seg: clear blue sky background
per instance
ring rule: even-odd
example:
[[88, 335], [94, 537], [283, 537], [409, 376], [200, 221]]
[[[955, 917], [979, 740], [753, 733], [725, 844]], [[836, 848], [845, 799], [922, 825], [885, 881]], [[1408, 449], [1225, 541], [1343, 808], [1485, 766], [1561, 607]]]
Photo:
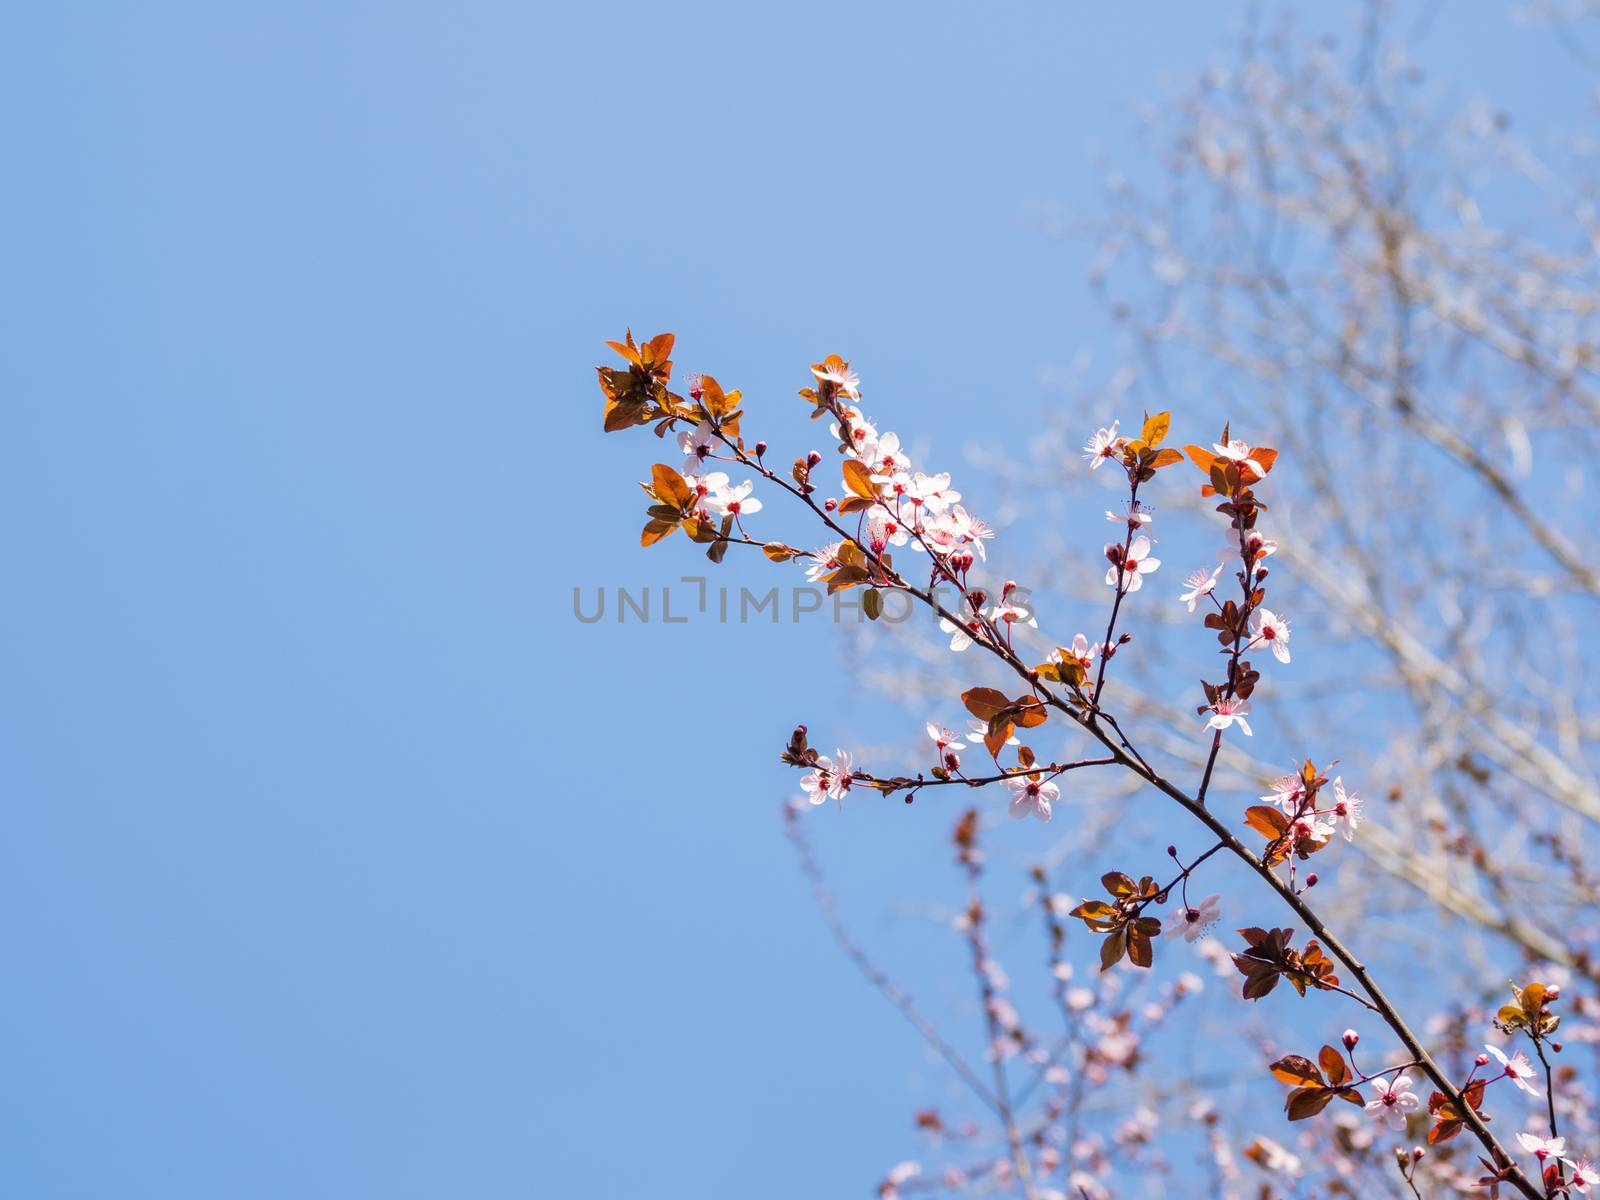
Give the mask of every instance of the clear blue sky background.
[[[1093, 341], [1101, 319], [1081, 283], [1086, 251], [1044, 238], [1033, 216], [1045, 205], [1095, 212], [1101, 157], [1133, 170], [1131, 110], [1197, 69], [1237, 26], [1237, 5], [67, 4], [17, 5], [0, 22], [0, 122], [6, 148], [0, 630], [1, 916], [7, 968], [0, 992], [0, 1195], [33, 1197], [860, 1196], [905, 1147], [909, 1106], [943, 1088], [894, 1014], [878, 1007], [824, 937], [779, 832], [775, 807], [793, 783], [773, 755], [796, 716], [842, 718], [829, 628], [578, 625], [571, 587], [668, 583], [697, 565], [680, 543], [647, 558], [635, 547], [645, 437], [602, 439], [591, 367], [623, 326], [679, 333], [682, 359], [744, 387], [793, 434], [805, 364], [835, 348], [855, 358], [879, 399], [956, 461], [958, 418], [981, 405], [997, 438], [1023, 429], [1047, 401], [1039, 375]], [[1443, 12], [1428, 48], [1459, 80], [1513, 106], [1576, 109], [1592, 77], [1488, 5]], [[907, 814], [858, 808], [863, 831]]]

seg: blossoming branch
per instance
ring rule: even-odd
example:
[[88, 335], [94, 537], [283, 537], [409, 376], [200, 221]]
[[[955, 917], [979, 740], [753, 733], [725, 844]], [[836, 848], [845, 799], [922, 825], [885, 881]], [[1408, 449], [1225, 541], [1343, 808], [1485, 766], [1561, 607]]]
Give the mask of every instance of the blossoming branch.
[[[1103, 548], [1110, 599], [1104, 631], [1092, 639], [1082, 633], [1035, 664], [1024, 659], [1012, 631], [1038, 623], [1026, 591], [1008, 580], [991, 596], [973, 577], [994, 530], [967, 510], [949, 475], [916, 468], [897, 437], [863, 415], [859, 377], [836, 355], [811, 366], [812, 382], [800, 390], [814, 420], [826, 420], [838, 473], [823, 470], [829, 456], [809, 448], [786, 471], [773, 464], [766, 441], [745, 438], [743, 398], [708, 375], [691, 376], [686, 396], [671, 391], [673, 335], [638, 341], [608, 342], [624, 365], [597, 368], [607, 432], [652, 424], [659, 439], [673, 434], [684, 461], [652, 466], [642, 545], [654, 545], [680, 530], [718, 563], [733, 545], [753, 547], [774, 563], [798, 561], [832, 592], [861, 588], [863, 612], [876, 619], [886, 593], [901, 592], [935, 614], [955, 653], [976, 646], [1008, 668], [1018, 682], [1011, 689], [971, 686], [958, 697], [972, 723], [959, 735], [936, 715], [926, 725], [932, 760], [913, 773], [868, 770], [844, 747], [823, 755], [798, 725], [782, 753], [810, 803], [840, 802], [860, 790], [902, 795], [908, 804], [925, 788], [1003, 786], [1010, 816], [1050, 821], [1069, 773], [1102, 767], [1128, 771], [1200, 823], [1217, 840], [1187, 864], [1168, 846], [1174, 874], [1105, 872], [1102, 899], [1086, 899], [1069, 913], [1100, 938], [1102, 971], [1123, 960], [1149, 969], [1161, 930], [1191, 938], [1220, 919], [1216, 895], [1191, 900], [1190, 879], [1225, 851], [1258, 877], [1310, 932], [1299, 946], [1292, 927], [1246, 926], [1234, 958], [1247, 1000], [1260, 1000], [1286, 981], [1297, 995], [1334, 992], [1378, 1016], [1404, 1051], [1368, 1070], [1358, 1062], [1353, 1030], [1310, 1057], [1290, 1054], [1271, 1064], [1272, 1075], [1290, 1088], [1284, 1106], [1291, 1122], [1311, 1118], [1336, 1099], [1362, 1108], [1387, 1129], [1403, 1130], [1412, 1112], [1426, 1111], [1431, 1146], [1469, 1132], [1481, 1146], [1482, 1188], [1544, 1198], [1586, 1192], [1598, 1177], [1588, 1160], [1568, 1157], [1553, 1098], [1557, 987], [1532, 982], [1518, 988], [1495, 1022], [1504, 1033], [1527, 1038], [1543, 1069], [1549, 1137], [1518, 1136], [1526, 1168], [1489, 1128], [1489, 1089], [1536, 1094], [1538, 1075], [1526, 1054], [1486, 1047], [1465, 1079], [1453, 1079], [1438, 1065], [1364, 965], [1323, 922], [1306, 897], [1319, 881], [1308, 860], [1357, 835], [1363, 814], [1360, 797], [1309, 759], [1240, 812], [1212, 802], [1213, 774], [1225, 735], [1252, 736], [1250, 701], [1261, 677], [1251, 657], [1290, 665], [1291, 623], [1266, 604], [1274, 542], [1258, 528], [1268, 508], [1257, 492], [1277, 465], [1277, 452], [1224, 432], [1211, 446], [1169, 447], [1170, 413], [1146, 416], [1136, 437], [1122, 436], [1117, 421], [1097, 431], [1084, 448], [1091, 471], [1115, 464], [1129, 486], [1123, 514], [1106, 514], [1122, 533]], [[1158, 571], [1152, 514], [1141, 494], [1164, 469], [1187, 462], [1202, 473], [1201, 493], [1227, 522], [1235, 594], [1219, 595], [1224, 567], [1194, 571], [1176, 597], [1216, 638], [1219, 662], [1196, 711], [1208, 747], [1196, 786], [1186, 789], [1152, 767], [1107, 704], [1110, 664], [1133, 640], [1120, 626], [1134, 597]], [[791, 499], [820, 526], [827, 541], [809, 550], [759, 535], [757, 481]], [[1042, 761], [1024, 739], [1053, 718], [1069, 722], [1099, 743], [1105, 754], [1072, 761]], [[1013, 1137], [1016, 1176], [1032, 1198], [1033, 1163]], [[1418, 1149], [1397, 1154], [1400, 1172], [1413, 1192]], [[1426, 1104], [1413, 1089], [1417, 1076], [1432, 1086]], [[1150, 911], [1170, 906], [1165, 923]]]

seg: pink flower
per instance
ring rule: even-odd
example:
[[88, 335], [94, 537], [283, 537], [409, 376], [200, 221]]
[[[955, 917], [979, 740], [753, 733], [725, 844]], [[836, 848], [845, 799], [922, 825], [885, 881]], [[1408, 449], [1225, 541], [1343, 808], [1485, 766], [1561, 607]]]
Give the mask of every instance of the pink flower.
[[1100, 428], [1084, 446], [1084, 457], [1091, 463], [1091, 470], [1095, 470], [1106, 461], [1117, 457], [1116, 444], [1118, 440], [1118, 422], [1114, 420], [1110, 428]]
[[1564, 1151], [1565, 1139], [1560, 1137], [1543, 1138], [1524, 1132], [1517, 1135], [1519, 1143], [1525, 1151], [1534, 1155], [1542, 1165], [1547, 1157], [1560, 1157]]
[[1399, 1131], [1405, 1128], [1407, 1114], [1419, 1107], [1419, 1100], [1415, 1093], [1409, 1090], [1410, 1081], [1408, 1076], [1401, 1074], [1391, 1082], [1380, 1079], [1371, 1080], [1371, 1084], [1374, 1091], [1374, 1098], [1365, 1104], [1365, 1109], [1392, 1130]]
[[1059, 787], [1049, 780], [1035, 779], [1025, 776], [1016, 776], [1005, 779], [1005, 785], [1012, 793], [1009, 811], [1012, 818], [1019, 819], [1031, 814], [1043, 822], [1050, 821], [1052, 813], [1052, 804], [1059, 798]]
[[1186, 602], [1190, 613], [1194, 612], [1200, 599], [1213, 591], [1222, 569], [1220, 564], [1209, 576], [1202, 570], [1191, 573], [1183, 582], [1191, 589], [1179, 597], [1181, 602]]
[[1168, 937], [1181, 933], [1187, 942], [1192, 943], [1205, 934], [1210, 927], [1219, 919], [1219, 895], [1211, 894], [1204, 898], [1197, 907], [1181, 906], [1168, 920], [1165, 932]]
[[1250, 646], [1262, 642], [1267, 644], [1278, 661], [1287, 664], [1291, 659], [1289, 648], [1289, 626], [1287, 620], [1278, 616], [1268, 609], [1260, 607], [1252, 618]]
[[1336, 777], [1334, 781], [1335, 802], [1332, 811], [1339, 829], [1347, 842], [1351, 841], [1363, 818], [1363, 801], [1353, 793], [1347, 793], [1342, 784], [1342, 778]]
[[1132, 542], [1122, 563], [1119, 582], [1119, 572], [1115, 564], [1108, 569], [1105, 582], [1111, 586], [1120, 586], [1127, 593], [1135, 592], [1142, 587], [1142, 577], [1157, 570], [1161, 560], [1149, 556], [1151, 549], [1150, 538], [1141, 535]]
[[1492, 1045], [1485, 1045], [1488, 1052], [1501, 1064], [1505, 1077], [1511, 1079], [1519, 1088], [1532, 1095], [1542, 1095], [1542, 1089], [1535, 1087], [1528, 1082], [1536, 1077], [1530, 1061], [1525, 1054], [1519, 1051], [1515, 1052], [1509, 1057], [1500, 1049]]
[[1225, 730], [1236, 723], [1247, 736], [1254, 736], [1245, 718], [1249, 710], [1248, 701], [1223, 697], [1218, 699], [1213, 708], [1213, 715], [1206, 721], [1206, 728]]

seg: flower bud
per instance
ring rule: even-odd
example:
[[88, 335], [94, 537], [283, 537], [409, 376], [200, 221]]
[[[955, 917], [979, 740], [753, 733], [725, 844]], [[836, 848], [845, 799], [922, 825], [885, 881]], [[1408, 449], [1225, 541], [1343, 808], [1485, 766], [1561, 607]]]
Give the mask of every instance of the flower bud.
[[1489, 1055], [1480, 1053], [1474, 1060], [1475, 1066], [1480, 1067], [1486, 1066], [1489, 1061]]
[[1308, 889], [1315, 887], [1319, 880], [1319, 876], [1315, 873], [1311, 873], [1306, 876], [1305, 888]]
[[824, 510], [829, 513], [835, 512], [838, 502], [835, 498], [830, 498], [825, 499], [824, 506]]
[[821, 463], [822, 459], [821, 453], [814, 450], [808, 453], [806, 461], [809, 468], [814, 468]]
[[755, 453], [757, 458], [764, 456], [769, 445], [764, 441], [758, 441], [755, 446]]
[[1168, 845], [1166, 852], [1170, 857], [1177, 858], [1177, 850], [1175, 845]]
[[1411, 1155], [1413, 1162], [1419, 1162], [1426, 1156], [1426, 1151], [1423, 1146], [1417, 1145], [1412, 1148]]
[[1558, 1054], [1562, 1052], [1563, 1046], [1561, 1042], [1557, 1041], [1553, 1041], [1550, 1043], [1552, 1051]]
[[1545, 995], [1546, 1002], [1558, 1000], [1560, 996], [1560, 990], [1559, 985], [1551, 984], [1546, 988]]
[[1359, 1035], [1354, 1029], [1348, 1029], [1344, 1031], [1341, 1040], [1346, 1050], [1353, 1050], [1359, 1041]]
[[1118, 645], [1130, 643], [1133, 639], [1133, 634], [1125, 632], [1119, 637]]
[[1256, 576], [1258, 582], [1267, 578], [1269, 571], [1265, 564], [1256, 566]]

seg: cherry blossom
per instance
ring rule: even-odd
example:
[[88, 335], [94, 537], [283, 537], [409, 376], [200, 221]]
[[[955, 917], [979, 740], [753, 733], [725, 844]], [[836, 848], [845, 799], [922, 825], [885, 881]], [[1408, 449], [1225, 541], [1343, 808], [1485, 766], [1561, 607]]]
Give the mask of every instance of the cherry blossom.
[[853, 786], [853, 767], [851, 754], [844, 749], [837, 749], [833, 760], [834, 774], [829, 793], [834, 798], [841, 801]]
[[1138, 500], [1131, 500], [1124, 503], [1125, 512], [1119, 515], [1108, 510], [1105, 514], [1108, 521], [1126, 524], [1133, 528], [1138, 528], [1153, 522], [1153, 515], [1148, 507]]
[[815, 806], [824, 803], [833, 792], [834, 765], [831, 759], [824, 755], [819, 755], [815, 762], [815, 768], [801, 777], [800, 785], [810, 803]]
[[1031, 814], [1043, 822], [1050, 821], [1052, 813], [1052, 805], [1059, 796], [1059, 787], [1051, 781], [1033, 779], [1026, 776], [1009, 777], [1003, 782], [1012, 794], [1009, 810], [1011, 817], [1019, 819]]
[[1486, 1045], [1486, 1049], [1500, 1064], [1504, 1071], [1504, 1077], [1509, 1078], [1521, 1089], [1532, 1095], [1541, 1095], [1543, 1090], [1532, 1085], [1529, 1081], [1535, 1079], [1536, 1075], [1530, 1061], [1525, 1054], [1519, 1051], [1515, 1052], [1509, 1057], [1500, 1049], [1492, 1045]]
[[1164, 934], [1170, 937], [1181, 933], [1187, 942], [1192, 943], [1204, 936], [1209, 929], [1219, 918], [1219, 894], [1207, 895], [1195, 908], [1183, 904], [1168, 920]]
[[1600, 1170], [1588, 1158], [1580, 1160], [1562, 1159], [1563, 1163], [1571, 1173], [1570, 1184], [1574, 1190], [1586, 1193], [1589, 1187], [1600, 1183]]
[[1106, 461], [1116, 457], [1116, 444], [1118, 440], [1118, 422], [1114, 420], [1110, 428], [1099, 428], [1084, 447], [1084, 457], [1091, 463], [1091, 470], [1095, 470]]
[[1037, 628], [1037, 622], [1030, 607], [1016, 597], [1017, 586], [1013, 581], [1007, 581], [1003, 587], [1000, 601], [986, 613], [991, 620], [1004, 623], [1008, 628], [1013, 624], [1018, 622]]
[[813, 551], [811, 562], [806, 571], [808, 581], [817, 582], [824, 576], [838, 569], [840, 565], [839, 552], [842, 543], [835, 541]]
[[677, 440], [680, 450], [686, 455], [684, 470], [685, 474], [698, 473], [704, 470], [706, 461], [714, 454], [717, 444], [714, 432], [708, 424], [699, 424], [692, 429], [680, 433]]
[[919, 471], [912, 474], [905, 498], [918, 512], [925, 507], [931, 516], [944, 512], [951, 504], [961, 499], [961, 494], [950, 489], [950, 474], [944, 473], [929, 476]]
[[1248, 702], [1231, 698], [1223, 697], [1218, 699], [1213, 708], [1213, 715], [1206, 721], [1206, 727], [1222, 731], [1236, 723], [1247, 736], [1254, 736], [1245, 718], [1249, 710]]
[[763, 506], [760, 500], [751, 496], [753, 482], [748, 480], [735, 487], [724, 487], [713, 492], [708, 498], [707, 503], [710, 510], [718, 515], [740, 517], [760, 511]]
[[876, 482], [888, 482], [910, 469], [910, 460], [901, 450], [899, 438], [894, 432], [887, 432], [878, 437], [872, 446], [862, 448], [861, 456], [873, 472], [871, 478]]
[[1561, 1137], [1542, 1138], [1525, 1132], [1519, 1132], [1516, 1139], [1525, 1151], [1534, 1155], [1542, 1164], [1547, 1157], [1559, 1157], [1563, 1154], [1565, 1147], [1565, 1139]]
[[1333, 783], [1335, 798], [1332, 814], [1336, 820], [1337, 826], [1347, 842], [1352, 841], [1356, 830], [1362, 822], [1364, 802], [1352, 792], [1348, 794], [1342, 784], [1342, 778], [1336, 777]]
[[1415, 1093], [1409, 1090], [1410, 1082], [1408, 1075], [1401, 1074], [1391, 1082], [1381, 1079], [1372, 1080], [1371, 1085], [1374, 1091], [1374, 1098], [1365, 1105], [1366, 1111], [1382, 1122], [1391, 1130], [1398, 1131], [1405, 1129], [1407, 1114], [1419, 1107], [1419, 1100]]
[[1298, 811], [1305, 797], [1305, 784], [1297, 774], [1283, 775], [1273, 783], [1269, 794], [1259, 796], [1261, 800], [1275, 804], [1288, 815], [1292, 816]]
[[1160, 567], [1160, 560], [1150, 557], [1151, 543], [1148, 537], [1141, 535], [1132, 541], [1122, 562], [1120, 574], [1121, 580], [1119, 585], [1119, 570], [1115, 564], [1107, 570], [1106, 583], [1111, 586], [1119, 586], [1127, 593], [1138, 591], [1142, 587], [1144, 574], [1152, 573]]
[[941, 618], [939, 622], [939, 630], [952, 636], [949, 645], [952, 651], [961, 652], [971, 645], [980, 627], [977, 621], [969, 621], [963, 625], [958, 625], [947, 618]]
[[1290, 633], [1288, 621], [1264, 607], [1256, 610], [1252, 618], [1250, 646], [1262, 643], [1267, 644], [1278, 661], [1286, 664], [1291, 661], [1289, 646]]
[[811, 368], [818, 381], [832, 383], [852, 399], [859, 399], [859, 377], [856, 372], [850, 370], [848, 364], [836, 355], [831, 355], [823, 363], [815, 365]]
[[1240, 439], [1233, 439], [1224, 444], [1213, 444], [1213, 449], [1218, 457], [1230, 461], [1249, 465], [1258, 477], [1264, 477], [1266, 472], [1256, 460], [1252, 458], [1253, 448]]
[[1056, 663], [1074, 660], [1086, 673], [1092, 669], [1093, 662], [1099, 649], [1098, 645], [1091, 645], [1083, 633], [1078, 633], [1074, 637], [1070, 647], [1053, 649], [1048, 656], [1048, 662]]
[[880, 508], [872, 511], [867, 523], [866, 533], [871, 549], [875, 554], [880, 553], [889, 545], [904, 546], [911, 538], [905, 526], [892, 513]]
[[1221, 564], [1208, 575], [1202, 570], [1196, 571], [1187, 576], [1184, 582], [1190, 590], [1179, 597], [1180, 601], [1187, 603], [1189, 613], [1194, 612], [1200, 599], [1212, 593], [1222, 570]]

